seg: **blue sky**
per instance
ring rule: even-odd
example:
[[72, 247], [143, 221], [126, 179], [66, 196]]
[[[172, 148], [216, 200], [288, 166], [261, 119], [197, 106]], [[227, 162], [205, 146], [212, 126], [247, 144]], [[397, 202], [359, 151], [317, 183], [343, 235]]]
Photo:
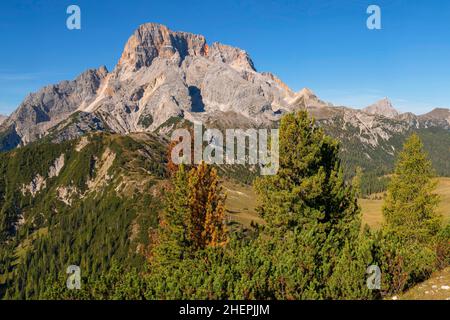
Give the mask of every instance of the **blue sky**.
[[[379, 0], [278, 0], [176, 1], [130, 0], [126, 1], [106, 0], [13, 0], [0, 3], [0, 113], [7, 114], [14, 110], [27, 94], [49, 84], [72, 78], [86, 69], [106, 65], [111, 71], [119, 58], [125, 43], [137, 26], [146, 22], [164, 23], [171, 29], [203, 34], [210, 43], [217, 41], [239, 47], [249, 52], [259, 71], [270, 71], [277, 75], [295, 91], [308, 86], [323, 99], [333, 103], [357, 107], [363, 107], [388, 95], [399, 110], [425, 113], [435, 107], [450, 107], [450, 1], [400, 0], [383, 1]], [[66, 27], [66, 9], [72, 3], [81, 7], [82, 29], [70, 31]], [[382, 12], [382, 30], [368, 30], [366, 9], [371, 4], [380, 5]]]

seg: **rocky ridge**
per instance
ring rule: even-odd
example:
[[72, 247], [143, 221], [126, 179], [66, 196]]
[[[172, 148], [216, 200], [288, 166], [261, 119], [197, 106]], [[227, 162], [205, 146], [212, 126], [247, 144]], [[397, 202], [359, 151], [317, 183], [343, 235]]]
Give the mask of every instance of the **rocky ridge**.
[[160, 24], [148, 23], [140, 26], [128, 40], [118, 63], [110, 73], [105, 67], [86, 71], [74, 80], [48, 86], [37, 92], [29, 95], [14, 113], [0, 125], [0, 146], [3, 150], [26, 144], [56, 132], [53, 139], [59, 141], [76, 138], [90, 131], [106, 131], [124, 134], [135, 132], [155, 132], [166, 126], [173, 126], [173, 119], [185, 119], [189, 121], [200, 121], [206, 124], [219, 123], [243, 127], [255, 127], [276, 125], [282, 114], [305, 108], [324, 126], [354, 127], [360, 142], [375, 148], [380, 145], [380, 141], [387, 141], [397, 134], [415, 128], [439, 127], [450, 129], [450, 111], [446, 109], [437, 109], [423, 116], [417, 116], [411, 113], [399, 114], [387, 98], [361, 110], [335, 106], [321, 100], [309, 89], [305, 88], [296, 93], [273, 74], [266, 72], [258, 72], [248, 53], [238, 48], [218, 43], [208, 44], [203, 36], [185, 32], [175, 32]]

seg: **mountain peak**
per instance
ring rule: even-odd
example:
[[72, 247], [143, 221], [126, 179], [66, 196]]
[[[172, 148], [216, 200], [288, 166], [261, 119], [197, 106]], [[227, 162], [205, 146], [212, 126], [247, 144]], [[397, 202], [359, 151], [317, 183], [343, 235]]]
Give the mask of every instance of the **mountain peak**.
[[310, 89], [305, 87], [306, 88], [301, 89], [297, 94], [298, 96], [302, 96], [311, 97], [315, 96], [314, 92]]
[[237, 69], [256, 71], [253, 63], [247, 52], [238, 48], [216, 42], [209, 47], [204, 36], [186, 32], [177, 31], [173, 31], [164, 25], [156, 23], [147, 23], [139, 26], [132, 36], [128, 39], [117, 68], [126, 69], [132, 72], [136, 71], [143, 67], [149, 67], [156, 58], [174, 59], [181, 62], [188, 56], [201, 56], [207, 58], [212, 61], [225, 63]]
[[393, 106], [390, 100], [386, 97], [369, 106], [363, 109], [364, 112], [371, 114], [379, 115], [384, 116], [388, 118], [393, 118], [398, 117], [399, 113]]
[[427, 119], [442, 120], [449, 119], [450, 121], [450, 110], [445, 108], [436, 108], [431, 111], [430, 112], [423, 115], [420, 117]]
[[215, 42], [207, 51], [208, 58], [214, 61], [219, 61], [230, 65], [236, 68], [247, 69], [254, 71], [256, 71], [253, 62], [247, 52], [241, 49], [227, 45]]
[[129, 39], [126, 44], [118, 66], [131, 67], [134, 72], [140, 68], [150, 66], [153, 60], [158, 57], [165, 58], [170, 58], [177, 54], [182, 59], [189, 55], [205, 55], [207, 50], [206, 41], [204, 36], [185, 32], [176, 32], [169, 30], [165, 25], [154, 23], [147, 23], [140, 26]]
[[293, 101], [292, 99], [292, 104], [297, 107], [299, 106], [309, 108], [319, 108], [328, 106], [328, 104], [319, 99], [311, 89], [307, 88], [303, 88], [295, 94]]

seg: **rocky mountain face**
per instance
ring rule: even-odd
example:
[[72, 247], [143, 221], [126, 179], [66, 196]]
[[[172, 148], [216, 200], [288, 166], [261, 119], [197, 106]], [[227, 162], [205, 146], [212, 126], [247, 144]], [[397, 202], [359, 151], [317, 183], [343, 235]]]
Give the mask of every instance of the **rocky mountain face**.
[[42, 137], [47, 134], [48, 130], [62, 121], [66, 119], [81, 106], [88, 103], [94, 99], [100, 84], [108, 72], [104, 66], [96, 70], [88, 70], [72, 81], [64, 81], [58, 84], [47, 86], [35, 93], [28, 95], [18, 108], [6, 120], [1, 123], [0, 128], [4, 135], [3, 140], [10, 143], [13, 139], [20, 140], [20, 144], [26, 144]]
[[[19, 107], [1, 126], [0, 131], [3, 132], [2, 145], [12, 146], [15, 142], [26, 144], [48, 134], [56, 127], [67, 127], [71, 133], [62, 133], [62, 136], [73, 137], [78, 132], [84, 135], [85, 130], [108, 130], [119, 133], [140, 132], [153, 132], [172, 118], [182, 118], [207, 122], [223, 119], [241, 118], [250, 126], [267, 125], [279, 119], [282, 113], [292, 111], [298, 104], [313, 108], [329, 106], [320, 100], [308, 88], [295, 93], [273, 74], [257, 72], [249, 55], [243, 50], [219, 43], [208, 44], [203, 36], [184, 32], [174, 32], [162, 25], [150, 23], [140, 26], [127, 42], [119, 62], [112, 72], [108, 72], [105, 67], [85, 72], [73, 81], [66, 81], [43, 88], [42, 90], [27, 97]], [[75, 127], [70, 115], [77, 118]]]
[[423, 116], [417, 116], [411, 113], [399, 114], [387, 98], [380, 101], [362, 110], [334, 106], [321, 100], [308, 88], [295, 93], [272, 73], [257, 71], [249, 55], [243, 50], [219, 43], [208, 44], [204, 36], [183, 32], [175, 32], [160, 24], [149, 23], [140, 26], [127, 42], [119, 62], [110, 73], [104, 66], [96, 70], [88, 70], [74, 80], [48, 86], [36, 93], [30, 94], [13, 114], [0, 125], [0, 149], [5, 150], [29, 143], [47, 135], [58, 141], [76, 138], [90, 131], [104, 131], [123, 134], [138, 132], [168, 132], [175, 122], [183, 119], [189, 121], [201, 121], [206, 124], [230, 127], [255, 127], [276, 125], [282, 115], [305, 107], [327, 131], [358, 150], [363, 159], [371, 160], [380, 151], [390, 158], [399, 147], [397, 141], [411, 131], [432, 128], [450, 130], [450, 111], [446, 109], [437, 109]]

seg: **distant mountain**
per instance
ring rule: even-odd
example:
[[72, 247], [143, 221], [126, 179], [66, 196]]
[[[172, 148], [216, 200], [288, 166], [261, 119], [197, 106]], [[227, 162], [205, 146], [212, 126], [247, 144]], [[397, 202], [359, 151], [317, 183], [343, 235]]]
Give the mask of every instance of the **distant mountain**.
[[389, 118], [396, 118], [399, 114], [399, 113], [393, 106], [391, 102], [388, 98], [385, 98], [381, 100], [376, 102], [376, 103], [365, 108], [363, 111], [370, 114], [379, 115]]
[[189, 120], [207, 118], [213, 114], [215, 119], [222, 115], [233, 114], [244, 117], [254, 124], [269, 123], [277, 118], [275, 111], [289, 111], [289, 102], [298, 96], [271, 73], [257, 73], [248, 54], [243, 50], [218, 43], [208, 45], [203, 36], [182, 32], [174, 32], [162, 25], [150, 23], [140, 26], [128, 41], [119, 62], [113, 71], [109, 73], [104, 67], [94, 70], [88, 70], [73, 81], [65, 81], [59, 84], [49, 86], [29, 96], [25, 100], [3, 125], [1, 131], [9, 130], [12, 136], [19, 136], [22, 144], [28, 143], [48, 134], [50, 129], [76, 112], [93, 114], [88, 120], [104, 123], [99, 127], [108, 128], [119, 133], [154, 131], [173, 117], [183, 117]]
[[319, 108], [332, 107], [332, 104], [324, 102], [325, 101], [320, 100], [312, 90], [308, 88], [303, 88], [303, 89], [296, 93], [294, 97], [290, 102], [291, 109], [294, 108], [295, 110], [295, 106], [301, 105], [307, 108]]
[[440, 108], [436, 108], [430, 112], [420, 116], [422, 120], [445, 120], [448, 122], [450, 122], [450, 110], [448, 109]]
[[0, 114], [0, 125], [9, 117]]
[[442, 135], [450, 129], [450, 111], [446, 109], [437, 109], [425, 115], [417, 116], [411, 113], [399, 114], [387, 97], [360, 111], [324, 102], [307, 87], [296, 93], [270, 72], [258, 72], [249, 54], [241, 49], [219, 43], [208, 44], [203, 36], [185, 32], [175, 32], [160, 24], [148, 23], [140, 26], [128, 40], [118, 63], [111, 72], [102, 67], [84, 72], [74, 80], [48, 86], [28, 96], [11, 116], [0, 125], [0, 150], [8, 150], [48, 136], [52, 141], [57, 142], [74, 139], [93, 131], [100, 131], [123, 134], [145, 132], [165, 135], [180, 121], [201, 121], [207, 126], [230, 128], [276, 126], [283, 114], [306, 108], [328, 132], [343, 142], [343, 156], [354, 165], [360, 165], [364, 168], [389, 168], [402, 140], [413, 131], [437, 129]]

